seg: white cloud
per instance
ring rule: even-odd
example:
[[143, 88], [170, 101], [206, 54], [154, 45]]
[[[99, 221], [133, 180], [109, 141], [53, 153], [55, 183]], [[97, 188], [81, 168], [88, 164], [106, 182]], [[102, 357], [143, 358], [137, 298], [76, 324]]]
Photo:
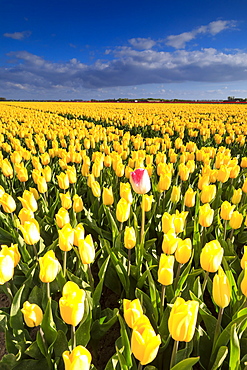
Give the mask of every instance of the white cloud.
[[186, 43], [196, 38], [198, 35], [203, 34], [209, 34], [213, 36], [227, 29], [235, 27], [236, 23], [235, 21], [228, 20], [222, 21], [224, 20], [217, 20], [219, 21], [214, 21], [209, 23], [208, 25], [202, 26], [199, 27], [189, 32], [185, 32], [177, 35], [169, 35], [166, 39], [166, 45], [171, 46], [177, 49], [181, 49], [185, 47]]
[[22, 32], [6, 33], [3, 34], [4, 37], [11, 38], [17, 40], [23, 40], [25, 38], [29, 37], [31, 35], [31, 31], [22, 31]]
[[133, 38], [128, 40], [128, 42], [136, 49], [140, 50], [147, 49], [151, 49], [156, 43], [157, 42], [149, 38]]

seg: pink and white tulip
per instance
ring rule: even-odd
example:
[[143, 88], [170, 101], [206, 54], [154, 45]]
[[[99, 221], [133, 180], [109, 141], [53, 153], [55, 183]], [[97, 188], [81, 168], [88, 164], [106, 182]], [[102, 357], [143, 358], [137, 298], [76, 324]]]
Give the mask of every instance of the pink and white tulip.
[[130, 182], [134, 191], [138, 194], [145, 194], [150, 191], [151, 187], [151, 184], [149, 175], [147, 170], [142, 168], [138, 169], [136, 169], [136, 170], [130, 173]]

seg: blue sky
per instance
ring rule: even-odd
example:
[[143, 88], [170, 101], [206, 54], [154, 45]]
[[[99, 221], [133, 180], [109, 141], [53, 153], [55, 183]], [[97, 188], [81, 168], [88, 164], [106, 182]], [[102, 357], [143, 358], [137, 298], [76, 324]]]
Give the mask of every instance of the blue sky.
[[247, 0], [208, 0], [204, 1], [158, 0], [126, 1], [98, 0], [41, 0], [0, 0], [0, 96], [10, 99], [84, 99], [131, 98], [198, 99], [227, 99], [228, 96], [247, 98]]

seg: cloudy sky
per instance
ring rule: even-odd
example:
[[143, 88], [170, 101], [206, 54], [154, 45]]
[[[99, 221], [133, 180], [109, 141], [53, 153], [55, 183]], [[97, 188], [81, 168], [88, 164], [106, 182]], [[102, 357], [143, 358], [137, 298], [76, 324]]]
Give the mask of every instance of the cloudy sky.
[[247, 0], [144, 0], [140, 1], [130, 0], [17, 0], [0, 0], [0, 96], [9, 99], [84, 99], [130, 98], [201, 99], [227, 99], [228, 96], [247, 98]]

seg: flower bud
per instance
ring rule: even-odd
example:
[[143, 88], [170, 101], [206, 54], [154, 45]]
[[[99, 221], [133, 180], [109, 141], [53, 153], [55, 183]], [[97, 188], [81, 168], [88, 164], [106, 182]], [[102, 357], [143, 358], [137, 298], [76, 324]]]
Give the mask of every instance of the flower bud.
[[39, 258], [40, 271], [39, 276], [40, 280], [45, 283], [48, 283], [54, 281], [60, 269], [60, 265], [58, 260], [56, 259], [55, 254], [53, 250], [49, 250], [44, 256]]
[[21, 231], [22, 232], [25, 243], [29, 245], [33, 245], [39, 241], [40, 240], [40, 236], [39, 225], [37, 221], [38, 220], [32, 219], [29, 221], [25, 221], [24, 224], [19, 226], [19, 228]]
[[234, 189], [233, 195], [231, 199], [231, 202], [235, 205], [239, 203], [240, 203], [242, 195], [242, 189], [240, 188], [238, 189]]
[[69, 280], [64, 286], [62, 292], [62, 296], [59, 300], [60, 313], [64, 322], [73, 326], [77, 326], [83, 318], [84, 312], [84, 303], [86, 294], [84, 290], [79, 288], [77, 284]]
[[199, 221], [200, 225], [204, 227], [208, 227], [212, 224], [214, 216], [214, 210], [211, 208], [209, 203], [205, 203], [204, 205], [199, 207]]
[[173, 274], [174, 260], [174, 256], [172, 255], [167, 255], [163, 253], [162, 253], [160, 257], [158, 272], [158, 282], [165, 286], [170, 285], [173, 283]]
[[81, 239], [84, 239], [85, 235], [85, 232], [83, 224], [79, 223], [74, 229], [74, 240], [73, 244], [78, 247], [79, 243], [80, 238]]
[[139, 194], [144, 194], [150, 191], [151, 187], [151, 184], [149, 175], [146, 169], [140, 168], [130, 173], [130, 182], [134, 191]]
[[184, 198], [184, 202], [185, 206], [191, 208], [189, 207], [194, 207], [195, 203], [195, 199], [196, 193], [190, 186], [185, 193]]
[[145, 194], [143, 195], [142, 204], [142, 208], [143, 210], [143, 207], [145, 212], [149, 212], [151, 210], [153, 198], [153, 195], [147, 196], [149, 195]]
[[103, 188], [102, 198], [103, 204], [109, 206], [107, 205], [112, 205], [114, 202], [114, 195], [113, 197], [112, 187], [108, 188], [103, 187], [105, 188]]
[[92, 181], [91, 185], [91, 189], [93, 194], [96, 198], [99, 198], [101, 196], [101, 192], [100, 185], [97, 181]]
[[214, 185], [206, 185], [202, 188], [201, 195], [200, 199], [202, 203], [208, 203], [212, 201], [215, 197], [216, 193], [216, 186]]
[[93, 241], [91, 234], [89, 234], [84, 238], [86, 239], [79, 239], [78, 243], [78, 247], [81, 260], [83, 264], [89, 264], [93, 262], [95, 257], [95, 249]]
[[130, 203], [128, 202], [123, 198], [121, 198], [117, 204], [116, 211], [116, 217], [119, 222], [123, 222], [127, 221], [130, 215]]
[[224, 201], [221, 205], [220, 212], [220, 217], [224, 220], [230, 220], [231, 217], [235, 207], [235, 205], [231, 205], [228, 201]]
[[228, 306], [230, 302], [231, 293], [231, 289], [229, 281], [226, 275], [221, 267], [219, 267], [218, 272], [214, 277], [213, 280], [213, 288], [212, 292], [214, 301], [219, 307], [224, 308]]
[[69, 223], [67, 224], [65, 224], [61, 230], [58, 230], [59, 238], [59, 247], [62, 251], [66, 251], [66, 252], [71, 250], [74, 242], [74, 230]]
[[62, 207], [68, 210], [69, 209], [72, 207], [72, 202], [71, 197], [69, 192], [65, 193], [66, 194], [62, 193], [59, 193], [60, 198]]
[[126, 226], [125, 228], [124, 235], [124, 247], [128, 249], [133, 249], [136, 244], [136, 238], [135, 231], [134, 227], [130, 227]]
[[43, 313], [40, 307], [36, 304], [31, 304], [27, 301], [26, 300], [23, 304], [23, 308], [21, 310], [22, 314], [23, 312], [24, 320], [25, 322], [28, 327], [33, 327], [38, 326], [41, 324], [43, 317]]
[[124, 318], [127, 324], [132, 329], [137, 319], [143, 315], [143, 310], [140, 302], [139, 299], [134, 299], [136, 300], [131, 301], [127, 299], [123, 299], [123, 306]]
[[23, 193], [22, 197], [18, 197], [18, 198], [21, 202], [24, 209], [25, 208], [33, 212], [37, 211], [38, 207], [38, 205], [33, 193], [27, 190], [26, 189]]
[[184, 264], [188, 262], [191, 256], [192, 250], [192, 246], [191, 239], [189, 238], [187, 238], [183, 240], [179, 238], [177, 248], [175, 252], [175, 257], [178, 263], [179, 262], [180, 264]]
[[2, 205], [4, 212], [9, 213], [10, 213], [14, 212], [16, 208], [16, 204], [15, 201], [12, 196], [7, 193], [4, 193], [0, 198], [0, 204]]
[[73, 208], [74, 212], [78, 213], [82, 211], [84, 207], [82, 198], [77, 194], [76, 193], [73, 197]]
[[172, 203], [177, 203], [179, 201], [180, 197], [180, 187], [178, 186], [173, 186], [171, 194], [171, 198], [170, 199]]
[[187, 301], [180, 297], [178, 297], [172, 307], [170, 315], [168, 321], [168, 325], [169, 331], [173, 339], [177, 341], [181, 341], [190, 342], [194, 335], [197, 318], [199, 306], [199, 302], [191, 300]]
[[243, 220], [243, 215], [237, 211], [234, 211], [231, 216], [229, 223], [230, 227], [233, 229], [237, 229], [241, 227]]
[[200, 262], [201, 266], [205, 271], [212, 272], [216, 272], [221, 264], [224, 252], [224, 250], [221, 246], [219, 242], [217, 240], [213, 240], [209, 242], [205, 244], [205, 245], [202, 249], [200, 256]]
[[131, 191], [131, 187], [130, 183], [125, 183], [121, 182], [120, 185], [120, 197], [125, 199], [125, 200], [131, 204], [132, 204], [133, 199]]
[[91, 353], [84, 347], [80, 345], [79, 345], [73, 349], [71, 353], [68, 351], [64, 351], [62, 355], [65, 367], [65, 370], [76, 370], [78, 369], [89, 370], [92, 359]]
[[1, 250], [0, 255], [0, 285], [2, 285], [6, 283], [8, 281], [13, 278], [14, 272], [14, 257], [9, 254], [4, 254]]
[[168, 231], [169, 232], [163, 235], [162, 249], [164, 253], [169, 254], [173, 254], [175, 251], [176, 250], [179, 238], [178, 239], [174, 231], [172, 229]]

